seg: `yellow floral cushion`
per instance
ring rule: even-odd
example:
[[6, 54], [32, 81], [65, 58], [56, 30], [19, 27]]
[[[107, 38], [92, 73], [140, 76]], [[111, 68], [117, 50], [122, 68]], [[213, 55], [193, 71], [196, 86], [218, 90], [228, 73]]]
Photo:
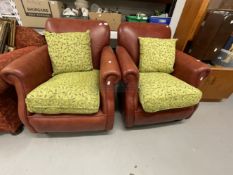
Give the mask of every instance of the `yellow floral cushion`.
[[173, 68], [175, 60], [175, 56], [176, 44], [177, 39], [167, 39], [151, 38], [147, 38], [139, 37], [140, 49], [140, 57], [139, 68], [140, 72], [160, 72], [169, 73], [173, 72]]
[[45, 32], [45, 37], [48, 45], [48, 49], [52, 64], [53, 71], [53, 75], [55, 75], [61, 73], [71, 72], [84, 71], [92, 70], [93, 69], [91, 52], [89, 31], [85, 32], [79, 32], [57, 33], [53, 33]]
[[100, 101], [99, 92], [99, 70], [91, 70], [93, 71], [81, 72], [65, 73], [57, 75], [53, 77], [49, 80], [36, 88], [27, 95], [26, 100], [27, 110], [33, 113], [54, 114], [64, 113], [79, 114], [90, 114], [98, 112], [99, 108]]
[[169, 74], [165, 73], [161, 73], [157, 72], [158, 73], [140, 73], [139, 82], [139, 96], [140, 102], [145, 112], [155, 112], [163, 110], [193, 106], [193, 105], [198, 104], [202, 96], [202, 92], [198, 89]]

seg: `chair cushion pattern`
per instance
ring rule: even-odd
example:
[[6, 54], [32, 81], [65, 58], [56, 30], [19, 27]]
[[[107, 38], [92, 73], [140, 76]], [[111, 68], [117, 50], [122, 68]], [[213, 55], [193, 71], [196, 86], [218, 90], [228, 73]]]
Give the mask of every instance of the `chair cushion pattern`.
[[165, 73], [161, 73], [157, 72], [159, 73], [140, 73], [139, 82], [139, 96], [140, 102], [145, 112], [155, 112], [163, 110], [179, 108], [187, 107], [192, 106], [199, 103], [200, 100], [202, 96], [202, 92], [198, 89], [169, 74]]
[[99, 70], [91, 70], [93, 71], [81, 72], [65, 73], [57, 75], [53, 77], [49, 80], [36, 88], [27, 95], [26, 100], [27, 110], [33, 113], [54, 114], [60, 114], [64, 113], [75, 114], [92, 114], [98, 112], [99, 108], [100, 101], [99, 92]]
[[16, 49], [18, 49], [30, 46], [35, 46], [39, 47], [46, 44], [46, 43], [45, 39], [43, 35], [41, 35], [32, 28], [21, 26], [16, 26], [15, 43]]
[[173, 68], [175, 60], [175, 55], [176, 39], [167, 39], [151, 38], [147, 38], [139, 37], [140, 49], [140, 53], [139, 68], [140, 72], [160, 72], [169, 73], [173, 72]]
[[48, 46], [49, 56], [50, 54], [53, 70], [53, 75], [55, 75], [61, 73], [73, 72], [84, 71], [88, 71], [93, 69], [91, 53], [90, 38], [89, 31], [85, 32], [79, 32], [57, 33], [52, 33], [46, 32], [45, 35]]

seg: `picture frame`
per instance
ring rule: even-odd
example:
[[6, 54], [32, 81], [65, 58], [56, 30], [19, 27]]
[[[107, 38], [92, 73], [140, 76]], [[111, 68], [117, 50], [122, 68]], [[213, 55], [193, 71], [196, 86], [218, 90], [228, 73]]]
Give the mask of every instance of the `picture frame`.
[[0, 20], [0, 53], [3, 53], [5, 51], [5, 47], [7, 39], [7, 36], [9, 32], [9, 30], [8, 32], [9, 26], [8, 22], [1, 19]]

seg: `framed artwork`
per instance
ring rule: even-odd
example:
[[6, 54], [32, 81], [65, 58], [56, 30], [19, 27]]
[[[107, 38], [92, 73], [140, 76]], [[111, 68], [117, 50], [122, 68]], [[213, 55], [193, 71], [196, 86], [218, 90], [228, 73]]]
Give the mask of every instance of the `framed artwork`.
[[4, 52], [7, 39], [7, 36], [9, 32], [8, 29], [9, 25], [8, 22], [0, 19], [0, 53], [3, 53]]
[[8, 31], [7, 44], [7, 45], [11, 47], [15, 47], [15, 40], [16, 24], [16, 20], [15, 18], [7, 17], [3, 17], [3, 20], [8, 22], [9, 27]]

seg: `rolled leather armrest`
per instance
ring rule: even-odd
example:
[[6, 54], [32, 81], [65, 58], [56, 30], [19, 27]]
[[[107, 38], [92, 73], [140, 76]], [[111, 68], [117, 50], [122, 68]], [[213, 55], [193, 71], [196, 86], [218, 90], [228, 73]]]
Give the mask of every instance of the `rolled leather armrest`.
[[14, 85], [18, 88], [20, 88], [15, 85], [19, 85], [20, 83], [22, 89], [20, 90], [24, 92], [24, 95], [28, 94], [29, 92], [42, 83], [46, 81], [51, 77], [52, 71], [51, 64], [48, 52], [47, 45], [43, 45], [45, 46], [40, 47], [29, 53], [21, 57], [8, 65], [4, 68], [2, 69], [1, 74], [2, 78], [7, 82]]
[[191, 56], [186, 54], [182, 52], [177, 50], [176, 52], [176, 56], [174, 68], [174, 72], [172, 74], [178, 78], [186, 82], [195, 87], [199, 87], [200, 82], [207, 77], [210, 72], [210, 67], [206, 64], [205, 64]]
[[118, 46], [116, 50], [118, 61], [121, 69], [122, 79], [124, 83], [125, 87], [124, 88], [124, 93], [125, 115], [128, 116], [126, 120], [128, 120], [127, 123], [133, 123], [135, 110], [137, 109], [138, 105], [138, 87], [139, 75], [139, 71], [133, 60], [125, 48], [121, 46]]
[[112, 49], [108, 46], [106, 46], [103, 50], [102, 52], [100, 64], [100, 88], [102, 107], [103, 112], [107, 115], [106, 126], [106, 130], [109, 130], [113, 128], [114, 117], [115, 107], [115, 86], [118, 81], [119, 81], [121, 76], [120, 71], [116, 57]]
[[120, 80], [121, 76], [119, 66], [115, 55], [111, 47], [107, 46], [103, 49], [101, 57], [100, 69], [100, 72], [101, 86], [109, 86], [114, 85]]
[[[39, 47], [34, 46], [30, 46], [28, 47], [27, 47], [19, 49], [9, 52], [0, 55], [0, 71], [6, 66], [11, 63], [11, 62], [28, 53], [34, 50]], [[9, 86], [9, 84], [7, 84], [0, 76], [0, 93], [4, 92]]]
[[116, 49], [117, 58], [121, 69], [122, 78], [125, 84], [127, 84], [130, 82], [128, 81], [133, 81], [138, 82], [139, 72], [137, 67], [133, 61], [131, 57], [124, 47], [120, 46], [119, 45]]

